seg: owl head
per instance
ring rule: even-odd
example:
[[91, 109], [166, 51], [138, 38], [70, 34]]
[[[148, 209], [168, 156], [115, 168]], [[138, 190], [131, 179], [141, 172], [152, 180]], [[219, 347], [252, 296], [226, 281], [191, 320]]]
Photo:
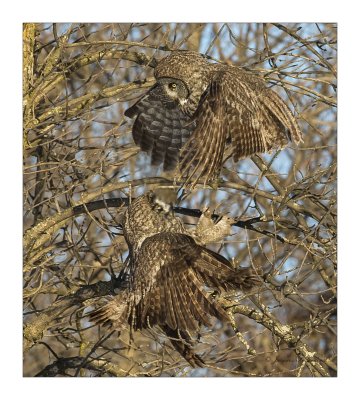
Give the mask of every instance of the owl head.
[[167, 77], [171, 77], [176, 78], [187, 84], [190, 89], [193, 82], [198, 79], [202, 79], [204, 75], [206, 75], [210, 64], [204, 56], [196, 52], [190, 51], [178, 51], [173, 52], [165, 58], [161, 59], [155, 69], [154, 74], [156, 79]]
[[162, 93], [166, 93], [168, 97], [168, 101], [175, 100], [180, 104], [180, 107], [185, 114], [192, 116], [197, 107], [199, 101], [202, 94], [208, 85], [212, 75], [213, 64], [209, 63], [203, 55], [192, 51], [179, 51], [174, 51], [169, 55], [161, 60], [155, 68], [154, 75], [157, 81], [163, 89]]
[[192, 51], [175, 51], [161, 60], [155, 68], [154, 75], [157, 81], [162, 78], [167, 78], [169, 77], [177, 79], [185, 85], [189, 92], [199, 85], [203, 86], [203, 83], [208, 80], [212, 66], [203, 55]]
[[155, 86], [151, 92], [156, 98], [160, 99], [165, 102], [169, 101], [173, 102], [177, 102], [183, 105], [189, 95], [189, 91], [185, 83], [179, 79], [167, 77], [163, 77], [158, 79]]

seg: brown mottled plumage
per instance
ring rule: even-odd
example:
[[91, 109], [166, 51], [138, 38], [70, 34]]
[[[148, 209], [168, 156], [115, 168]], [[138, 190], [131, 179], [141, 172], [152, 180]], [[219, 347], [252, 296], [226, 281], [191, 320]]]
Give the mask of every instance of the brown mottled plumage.
[[164, 170], [174, 169], [179, 162], [179, 178], [195, 179], [194, 184], [203, 176], [205, 183], [219, 176], [226, 146], [231, 146], [231, 154], [235, 162], [244, 157], [284, 147], [291, 140], [298, 143], [303, 139], [296, 120], [289, 108], [275, 92], [266, 87], [263, 79], [240, 68], [217, 63], [211, 63], [198, 53], [187, 51], [175, 51], [159, 62], [155, 70], [156, 83], [141, 99], [124, 113], [129, 117], [136, 117], [133, 127], [133, 138], [142, 150], [151, 154], [152, 164], [157, 165], [163, 163]]
[[[235, 268], [222, 256], [198, 244], [186, 229], [179, 218], [175, 217], [170, 207], [158, 201], [153, 193], [149, 192], [133, 201], [124, 214], [122, 222], [124, 236], [129, 247], [128, 284], [114, 297], [109, 296], [105, 298], [105, 304], [92, 313], [91, 319], [97, 323], [111, 326], [118, 330], [128, 327], [138, 330], [159, 325], [170, 338], [174, 346], [187, 360], [192, 365], [203, 366], [202, 360], [190, 350], [191, 335], [198, 332], [200, 324], [211, 326], [211, 316], [228, 322], [227, 314], [205, 287], [218, 291], [226, 289], [248, 289], [259, 283], [259, 279], [250, 268]], [[209, 236], [207, 232], [204, 241]]]

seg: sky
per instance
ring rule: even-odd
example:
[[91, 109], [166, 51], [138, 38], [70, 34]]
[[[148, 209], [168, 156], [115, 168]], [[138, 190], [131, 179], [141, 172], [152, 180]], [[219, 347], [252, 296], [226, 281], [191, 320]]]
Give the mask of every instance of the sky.
[[[3, 216], [3, 228], [1, 234], [1, 243], [6, 245], [8, 249], [2, 263], [12, 284], [4, 286], [0, 294], [6, 307], [2, 310], [3, 318], [12, 328], [11, 336], [8, 329], [1, 329], [3, 346], [1, 372], [4, 392], [11, 392], [14, 397], [23, 396], [30, 400], [46, 398], [59, 399], [82, 395], [91, 400], [116, 393], [129, 395], [134, 392], [147, 398], [169, 398], [170, 389], [173, 399], [190, 397], [195, 393], [209, 399], [236, 393], [244, 397], [256, 395], [268, 399], [278, 399], [280, 393], [291, 395], [292, 400], [324, 397], [332, 399], [343, 397], [345, 388], [351, 393], [357, 382], [358, 346], [354, 346], [355, 323], [354, 294], [358, 293], [359, 271], [356, 264], [358, 247], [355, 221], [359, 218], [351, 206], [355, 202], [352, 182], [357, 171], [359, 141], [357, 117], [358, 107], [354, 97], [358, 83], [354, 76], [354, 65], [358, 65], [358, 54], [356, 47], [358, 32], [358, 13], [355, 2], [321, 1], [303, 1], [299, 4], [282, 1], [232, 2], [235, 8], [224, 6], [225, 2], [206, 2], [206, 7], [200, 2], [182, 2], [183, 7], [170, 7], [168, 2], [145, 2], [139, 0], [128, 8], [118, 1], [109, 0], [102, 7], [95, 3], [63, 0], [60, 6], [43, 1], [22, 2], [14, 0], [5, 8], [2, 28], [6, 31], [2, 54], [11, 62], [11, 69], [6, 62], [1, 64], [3, 80], [2, 109], [7, 111], [3, 118], [3, 132], [12, 134], [7, 136], [6, 146], [14, 151], [5, 151], [0, 160], [2, 164], [1, 171], [12, 171], [2, 175], [3, 185], [12, 196], [11, 202], [5, 194], [1, 197], [2, 209], [7, 211]], [[341, 164], [339, 189], [340, 209], [340, 264], [343, 271], [339, 281], [342, 295], [340, 299], [340, 377], [330, 379], [267, 379], [261, 382], [250, 379], [237, 378], [229, 379], [183, 380], [162, 379], [160, 384], [157, 379], [109, 379], [95, 380], [29, 379], [21, 378], [22, 363], [21, 346], [22, 327], [21, 314], [21, 289], [18, 284], [21, 279], [21, 249], [22, 206], [21, 135], [16, 133], [21, 132], [21, 23], [25, 21], [66, 21], [71, 20], [102, 21], [118, 19], [123, 21], [144, 20], [173, 20], [174, 18], [185, 21], [228, 21], [232, 20], [253, 21], [339, 21], [341, 88], [340, 96], [341, 110], [339, 117], [340, 137], [339, 160]], [[9, 299], [13, 299], [13, 306], [8, 306]], [[185, 4], [191, 5], [191, 13], [188, 8]]]

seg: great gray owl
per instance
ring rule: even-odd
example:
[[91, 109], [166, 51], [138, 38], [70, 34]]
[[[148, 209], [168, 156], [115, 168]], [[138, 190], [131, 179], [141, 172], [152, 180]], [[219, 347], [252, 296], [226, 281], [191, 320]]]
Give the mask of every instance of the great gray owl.
[[191, 351], [192, 335], [198, 333], [200, 324], [211, 326], [211, 317], [215, 317], [223, 321], [228, 321], [228, 315], [208, 290], [218, 291], [232, 289], [249, 289], [260, 282], [258, 275], [251, 268], [234, 268], [228, 260], [203, 246], [186, 229], [181, 220], [174, 215], [170, 206], [158, 201], [154, 193], [150, 192], [135, 199], [125, 212], [122, 218], [123, 231], [129, 250], [129, 257], [127, 285], [115, 296], [107, 296], [103, 305], [92, 313], [91, 320], [101, 324], [108, 325], [120, 331], [127, 327], [131, 329], [139, 330], [157, 325], [166, 333], [176, 350], [193, 366], [204, 366], [202, 359]]
[[164, 170], [173, 170], [179, 163], [179, 179], [195, 179], [194, 185], [203, 176], [205, 183], [217, 177], [220, 171], [226, 146], [235, 161], [253, 154], [267, 152], [276, 148], [282, 148], [291, 140], [298, 144], [302, 139], [301, 132], [294, 116], [282, 99], [273, 91], [265, 86], [265, 81], [261, 78], [237, 67], [216, 63], [210, 63], [199, 53], [188, 51], [175, 51], [159, 62], [155, 69], [156, 84], [137, 102], [124, 113], [131, 118], [136, 117], [132, 130], [135, 143], [143, 150], [151, 154], [151, 161], [154, 166], [163, 163]]

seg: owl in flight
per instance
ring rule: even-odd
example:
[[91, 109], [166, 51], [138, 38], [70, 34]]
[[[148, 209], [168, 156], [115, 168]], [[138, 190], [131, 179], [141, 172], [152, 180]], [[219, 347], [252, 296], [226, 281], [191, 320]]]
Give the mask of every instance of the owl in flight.
[[235, 162], [245, 157], [283, 147], [291, 140], [298, 144], [302, 139], [301, 132], [294, 116], [282, 99], [272, 90], [266, 87], [263, 79], [238, 67], [208, 62], [206, 58], [198, 53], [190, 51], [175, 51], [159, 62], [155, 69], [156, 83], [146, 94], [124, 113], [127, 117], [135, 118], [132, 130], [134, 141], [144, 151], [151, 155], [151, 164], [158, 165], [163, 164], [163, 170], [174, 170], [178, 165], [178, 177], [189, 182], [193, 179], [193, 186], [200, 178], [204, 178], [204, 184], [214, 179], [219, 175], [224, 159], [224, 153], [232, 156]]
[[140, 330], [157, 325], [164, 331], [177, 351], [193, 366], [205, 366], [200, 357], [192, 352], [191, 345], [194, 336], [198, 334], [200, 325], [212, 326], [211, 316], [226, 322], [229, 318], [226, 312], [211, 294], [210, 290], [219, 292], [224, 290], [237, 289], [247, 290], [260, 283], [258, 275], [250, 268], [234, 268], [227, 259], [201, 245], [201, 238], [191, 235], [184, 226], [181, 220], [174, 215], [170, 206], [158, 201], [154, 193], [150, 192], [133, 201], [124, 213], [121, 222], [125, 239], [129, 249], [127, 272], [127, 282], [117, 295], [105, 297], [98, 309], [92, 312], [91, 320], [98, 324], [106, 325], [120, 331], [126, 328]]

